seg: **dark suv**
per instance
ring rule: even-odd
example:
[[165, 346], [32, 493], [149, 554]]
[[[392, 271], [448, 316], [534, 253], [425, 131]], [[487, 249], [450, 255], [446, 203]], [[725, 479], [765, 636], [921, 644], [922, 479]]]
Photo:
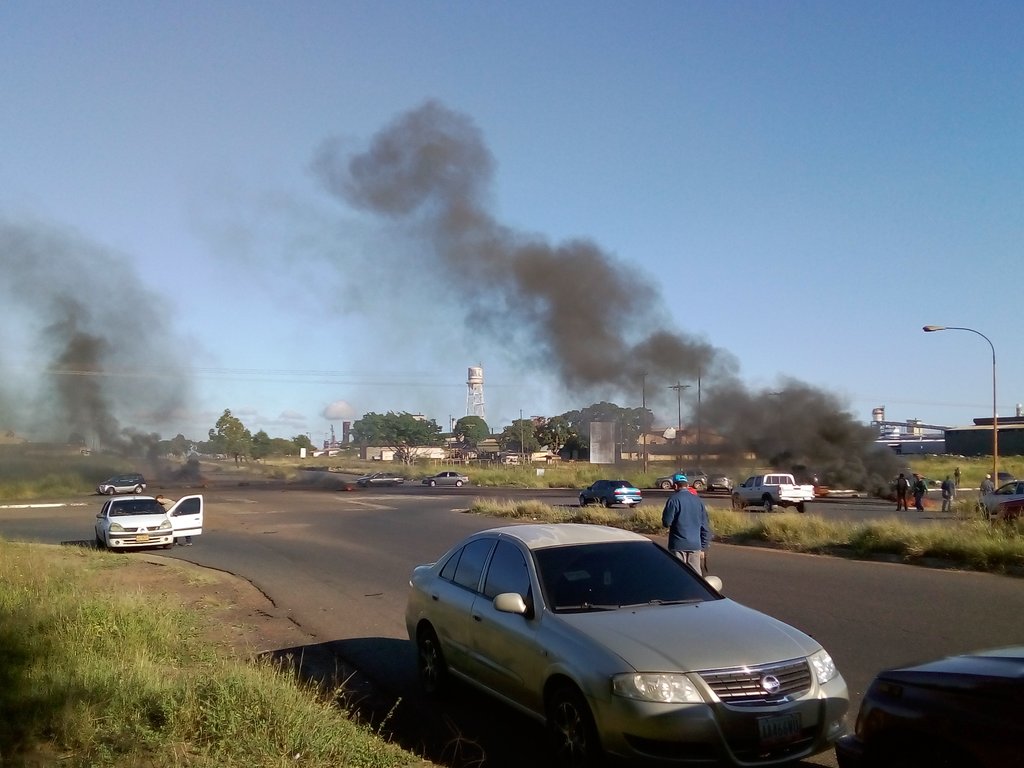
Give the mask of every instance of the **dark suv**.
[[96, 490], [98, 494], [105, 495], [112, 495], [120, 493], [133, 493], [138, 494], [143, 492], [146, 488], [146, 482], [142, 474], [135, 473], [116, 475], [104, 481], [97, 486]]

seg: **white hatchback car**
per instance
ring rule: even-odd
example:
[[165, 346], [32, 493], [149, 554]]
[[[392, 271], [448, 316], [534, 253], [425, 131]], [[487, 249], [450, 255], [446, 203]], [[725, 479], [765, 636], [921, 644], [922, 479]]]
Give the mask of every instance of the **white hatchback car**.
[[817, 641], [792, 626], [721, 596], [718, 577], [705, 579], [660, 545], [639, 534], [603, 526], [576, 524], [523, 524], [480, 531], [457, 544], [433, 564], [417, 566], [412, 573], [406, 611], [406, 632], [416, 647], [419, 677], [426, 692], [437, 692], [450, 676], [468, 682], [548, 726], [556, 765], [584, 768], [601, 764], [605, 753], [641, 764], [755, 766], [788, 764], [829, 749], [844, 732], [849, 700], [847, 686], [828, 653]]
[[182, 497], [169, 510], [152, 496], [126, 496], [112, 498], [104, 503], [95, 520], [95, 540], [97, 548], [116, 549], [158, 547], [171, 548], [176, 537], [193, 536], [202, 534], [204, 501], [202, 494]]

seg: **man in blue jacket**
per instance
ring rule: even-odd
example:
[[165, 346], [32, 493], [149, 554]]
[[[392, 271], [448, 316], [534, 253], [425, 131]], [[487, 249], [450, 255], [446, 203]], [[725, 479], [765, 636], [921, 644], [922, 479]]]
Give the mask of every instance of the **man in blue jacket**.
[[689, 492], [688, 478], [680, 473], [673, 476], [675, 492], [668, 500], [663, 511], [662, 524], [669, 529], [668, 549], [702, 575], [706, 572], [705, 555], [713, 536], [706, 507], [700, 497]]

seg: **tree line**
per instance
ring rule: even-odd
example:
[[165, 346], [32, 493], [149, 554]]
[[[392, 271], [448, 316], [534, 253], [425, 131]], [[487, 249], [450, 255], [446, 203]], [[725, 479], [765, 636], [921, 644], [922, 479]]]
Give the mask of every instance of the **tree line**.
[[[591, 422], [613, 422], [621, 445], [636, 445], [642, 431], [649, 429], [654, 420], [651, 411], [643, 408], [623, 408], [607, 401], [554, 416], [517, 419], [495, 434], [482, 417], [469, 415], [457, 420], [449, 434], [436, 422], [407, 412], [367, 413], [353, 423], [351, 430], [352, 445], [382, 447], [393, 450], [397, 461], [411, 461], [416, 448], [450, 445], [472, 451], [485, 439], [494, 439], [502, 452], [531, 453], [545, 447], [553, 453], [567, 452], [581, 457], [589, 451]], [[289, 438], [272, 438], [263, 430], [253, 433], [228, 408], [208, 432], [208, 441], [193, 442], [180, 434], [168, 441], [161, 441], [169, 454], [184, 456], [192, 452], [214, 455], [221, 454], [237, 460], [258, 460], [272, 456], [293, 456], [314, 448], [308, 435], [302, 434]]]

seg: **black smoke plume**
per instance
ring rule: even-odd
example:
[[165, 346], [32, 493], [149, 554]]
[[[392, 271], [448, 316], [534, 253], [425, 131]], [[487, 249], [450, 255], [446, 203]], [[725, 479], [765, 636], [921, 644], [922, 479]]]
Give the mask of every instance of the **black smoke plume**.
[[0, 217], [0, 314], [4, 344], [0, 353], [0, 429], [19, 431], [37, 442], [82, 442], [92, 448], [144, 456], [151, 453], [158, 434], [138, 429], [140, 424], [156, 427], [173, 423], [190, 397], [189, 371], [183, 345], [171, 331], [170, 302], [142, 285], [128, 261], [71, 233], [43, 223], [12, 222]]
[[347, 158], [327, 143], [314, 160], [314, 169], [329, 190], [350, 205], [386, 219], [410, 237], [430, 244], [427, 268], [458, 282], [467, 322], [493, 336], [504, 347], [517, 342], [523, 359], [555, 371], [567, 390], [601, 396], [614, 392], [635, 403], [642, 376], [649, 382], [702, 382], [701, 417], [703, 428], [726, 439], [714, 449], [735, 463], [751, 454], [779, 468], [810, 466], [828, 482], [866, 487], [883, 482], [897, 464], [891, 454], [872, 445], [873, 431], [846, 414], [835, 397], [798, 382], [787, 382], [776, 392], [751, 392], [738, 381], [735, 357], [683, 332], [664, 327], [662, 301], [655, 282], [584, 239], [554, 245], [503, 226], [488, 211], [486, 203], [493, 179], [494, 161], [472, 120], [432, 101], [398, 117], [375, 136], [366, 151]]

